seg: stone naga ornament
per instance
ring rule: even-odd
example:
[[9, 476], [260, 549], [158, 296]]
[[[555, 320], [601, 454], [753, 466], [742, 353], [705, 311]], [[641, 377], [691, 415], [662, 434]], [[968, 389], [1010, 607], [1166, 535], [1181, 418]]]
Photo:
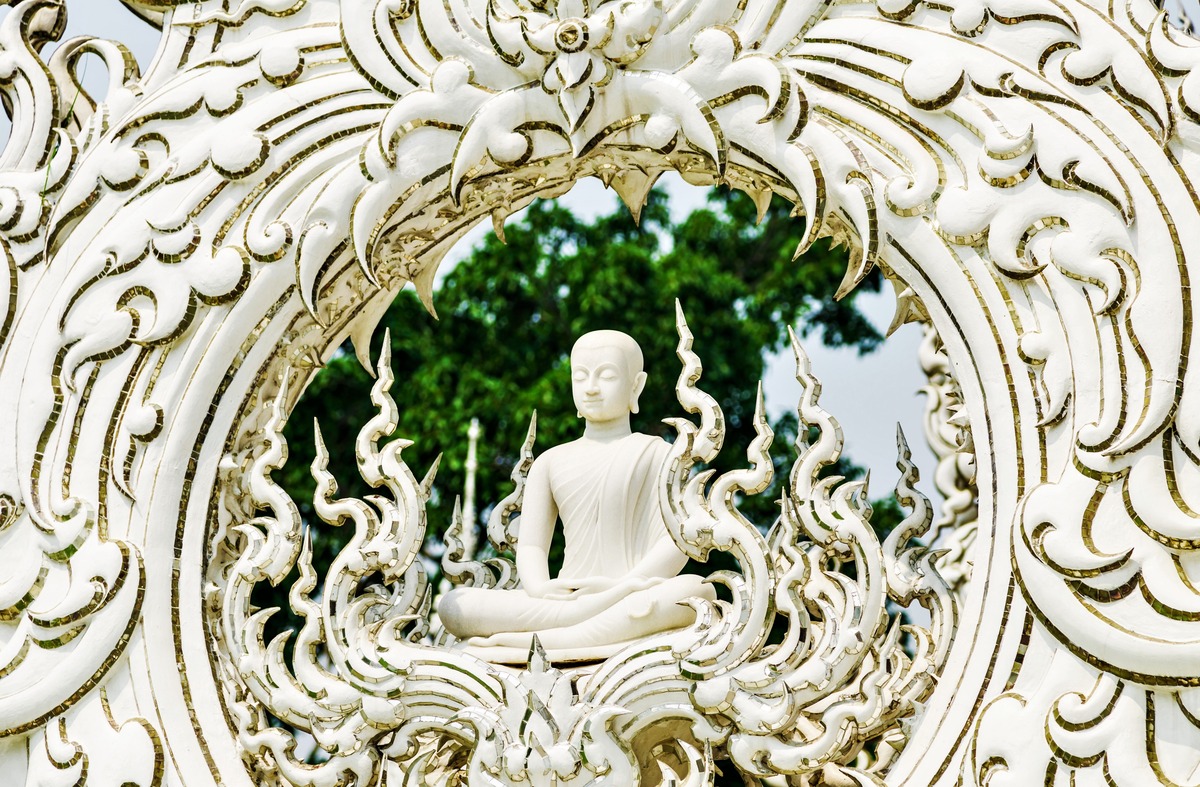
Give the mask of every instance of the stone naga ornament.
[[[22, 0], [0, 19], [0, 87], [15, 124], [0, 161], [0, 542], [0, 772], [16, 783], [313, 784], [459, 782], [706, 780], [722, 760], [763, 779], [908, 785], [1194, 783], [1200, 764], [1199, 421], [1194, 367], [1200, 118], [1200, 47], [1149, 0], [1100, 5], [1081, 0], [851, 0], [620, 0], [125, 0], [164, 32], [155, 59], [140, 70], [119, 43], [77, 38], [50, 52], [68, 10], [56, 0]], [[292, 602], [306, 622], [289, 672], [276, 644], [262, 644], [248, 592], [305, 564], [303, 529], [269, 474], [286, 456], [277, 432], [309, 379], [347, 337], [365, 354], [378, 315], [409, 281], [430, 305], [438, 261], [468, 228], [490, 217], [499, 233], [512, 211], [596, 175], [638, 212], [656, 178], [672, 169], [694, 184], [725, 184], [749, 192], [763, 209], [775, 193], [795, 203], [801, 247], [829, 235], [852, 249], [841, 296], [876, 266], [897, 287], [897, 321], [929, 324], [930, 418], [951, 554], [915, 553], [901, 542], [929, 526], [919, 497], [901, 536], [872, 541], [862, 489], [821, 477], [840, 440], [807, 382], [799, 413], [819, 434], [794, 468], [779, 522], [763, 535], [726, 503], [763, 483], [765, 446], [751, 446], [751, 469], [714, 479], [691, 471], [720, 447], [719, 421], [689, 371], [680, 400], [702, 422], [678, 421], [669, 490], [678, 549], [699, 560], [716, 548], [739, 558], [727, 606], [711, 604], [634, 679], [633, 663], [611, 660], [581, 685], [536, 652], [527, 671], [507, 671], [433, 645], [418, 561], [426, 486], [403, 465], [384, 386], [375, 391], [380, 413], [357, 442], [361, 473], [382, 490], [376, 500], [340, 501], [325, 478], [321, 516], [354, 523], [353, 547], [320, 577], [304, 568]], [[886, 597], [940, 607], [910, 664], [897, 661]], [[513, 566], [456, 553], [452, 539], [448, 574], [479, 585], [510, 586]], [[303, 762], [267, 713], [311, 733], [331, 760]], [[108, 67], [107, 94], [76, 97], [84, 58]], [[519, 489], [488, 534], [505, 547]], [[659, 704], [646, 679], [654, 669], [676, 704]], [[788, 638], [768, 644], [762, 631], [783, 617]], [[940, 563], [956, 588], [951, 595], [933, 580]]]

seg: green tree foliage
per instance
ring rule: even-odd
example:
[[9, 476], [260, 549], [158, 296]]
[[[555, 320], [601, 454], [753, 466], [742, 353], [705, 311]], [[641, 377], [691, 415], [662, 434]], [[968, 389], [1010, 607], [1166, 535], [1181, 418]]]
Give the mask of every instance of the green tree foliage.
[[[727, 420], [726, 448], [715, 464], [717, 471], [745, 465], [745, 447], [752, 441], [756, 390], [768, 354], [785, 346], [789, 324], [830, 344], [871, 351], [883, 339], [855, 308], [853, 295], [838, 303], [832, 297], [848, 263], [845, 254], [821, 242], [795, 261], [792, 256], [805, 228], [778, 198], [757, 224], [755, 204], [740, 192], [714, 191], [708, 206], [672, 225], [665, 195], [654, 191], [638, 225], [614, 199], [614, 210], [588, 222], [553, 201], [536, 202], [506, 229], [507, 244], [492, 235], [446, 277], [434, 298], [441, 319], [431, 317], [410, 290], [400, 294], [380, 324], [390, 330], [396, 399], [402, 402], [397, 433], [416, 442], [402, 454], [419, 478], [441, 452], [443, 457], [428, 515], [431, 534], [448, 526], [454, 501], [463, 484], [469, 420], [477, 416], [482, 426], [477, 483], [481, 527], [490, 506], [510, 491], [509, 478], [533, 411], [538, 410], [537, 452], [579, 436], [581, 429], [571, 398], [568, 354], [577, 336], [601, 327], [626, 331], [642, 344], [649, 378], [633, 428], [670, 437], [674, 432], [659, 419], [684, 414], [673, 393], [680, 365], [675, 353], [674, 298], [681, 300], [705, 368], [701, 386], [719, 399]], [[318, 375], [299, 403], [286, 429], [292, 459], [279, 476], [313, 527], [318, 567], [329, 560], [341, 535], [317, 523], [310, 507], [313, 485], [308, 469], [313, 453], [313, 417], [319, 418], [341, 494], [359, 497], [370, 493], [354, 468], [353, 437], [373, 413], [368, 397], [371, 380], [347, 347]], [[794, 460], [795, 416], [775, 422], [776, 488], [743, 503], [743, 512], [762, 527], [774, 521], [779, 484]], [[384, 331], [378, 330], [372, 350], [376, 358]], [[879, 278], [871, 277], [862, 288], [878, 289]]]

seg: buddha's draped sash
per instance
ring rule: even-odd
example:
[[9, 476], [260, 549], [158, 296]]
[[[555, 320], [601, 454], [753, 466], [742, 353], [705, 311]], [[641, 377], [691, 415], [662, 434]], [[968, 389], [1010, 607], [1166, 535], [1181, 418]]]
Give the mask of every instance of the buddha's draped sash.
[[660, 504], [659, 475], [671, 446], [659, 437], [635, 433], [619, 440], [589, 448], [589, 461], [568, 463], [550, 469], [550, 484], [563, 522], [566, 550], [560, 578], [580, 578], [593, 576], [626, 577], [657, 541], [667, 534]]

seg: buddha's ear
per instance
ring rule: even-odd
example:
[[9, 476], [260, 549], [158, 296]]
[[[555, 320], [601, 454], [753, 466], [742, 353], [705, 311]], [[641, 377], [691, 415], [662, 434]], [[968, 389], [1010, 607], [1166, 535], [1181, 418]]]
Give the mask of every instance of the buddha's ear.
[[647, 378], [646, 372], [639, 372], [635, 378], [631, 393], [630, 412], [636, 415], [639, 411], [639, 398], [641, 393], [644, 389]]

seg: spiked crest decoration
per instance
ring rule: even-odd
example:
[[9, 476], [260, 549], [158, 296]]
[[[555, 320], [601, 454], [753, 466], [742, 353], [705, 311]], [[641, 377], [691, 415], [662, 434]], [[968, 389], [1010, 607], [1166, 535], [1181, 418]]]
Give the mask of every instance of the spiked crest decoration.
[[[1200, 769], [1200, 411], [1193, 363], [1200, 182], [1200, 45], [1149, 0], [1100, 5], [1081, 0], [744, 0], [124, 0], [163, 32], [156, 58], [142, 69], [118, 42], [61, 38], [68, 8], [56, 0], [21, 0], [0, 18], [0, 88], [14, 123], [0, 166], [0, 552], [0, 771], [31, 784], [703, 784], [726, 766], [764, 784], [1193, 784]], [[898, 324], [920, 322], [940, 513], [915, 488], [915, 473], [900, 437], [902, 526], [881, 541], [873, 534], [864, 485], [826, 477], [841, 440], [797, 341], [802, 441], [776, 523], [746, 521], [736, 503], [768, 484], [770, 434], [761, 420], [744, 469], [715, 477], [700, 468], [722, 448], [722, 421], [680, 315], [680, 419], [661, 485], [674, 542], [697, 561], [718, 550], [735, 556], [741, 571], [711, 576], [725, 601], [696, 603], [697, 622], [582, 674], [552, 664], [534, 647], [526, 670], [499, 669], [465, 655], [430, 620], [430, 593], [418, 555], [430, 485], [405, 466], [386, 358], [368, 358], [369, 339], [387, 303], [409, 282], [429, 304], [440, 258], [471, 226], [490, 218], [499, 233], [511, 212], [595, 175], [637, 212], [664, 171], [794, 203], [804, 242], [831, 235], [853, 249], [840, 296], [877, 266], [896, 287]], [[314, 567], [296, 505], [271, 479], [287, 458], [280, 430], [312, 375], [347, 337], [379, 374], [373, 418], [355, 442], [359, 473], [379, 494], [342, 499], [318, 452], [315, 512], [353, 532], [334, 564]], [[511, 588], [516, 574], [502, 556], [475, 560], [457, 522], [448, 534], [444, 573], [457, 584]], [[289, 599], [303, 627], [268, 643], [250, 593], [300, 568]], [[487, 536], [499, 552], [513, 544], [535, 427]], [[311, 735], [328, 760], [305, 763], [275, 718]], [[107, 93], [77, 96], [85, 58], [108, 68]], [[927, 607], [928, 625], [900, 622], [897, 604]]]

